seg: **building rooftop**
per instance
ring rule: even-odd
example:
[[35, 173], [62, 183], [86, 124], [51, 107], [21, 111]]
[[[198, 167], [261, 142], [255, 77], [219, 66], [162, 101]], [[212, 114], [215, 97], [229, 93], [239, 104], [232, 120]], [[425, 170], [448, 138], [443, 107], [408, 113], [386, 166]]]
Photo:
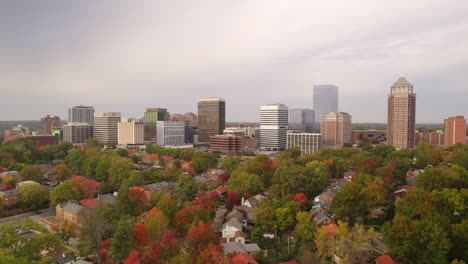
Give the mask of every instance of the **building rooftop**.
[[405, 79], [407, 78], [401, 77], [392, 85], [395, 86], [403, 86], [412, 85]]

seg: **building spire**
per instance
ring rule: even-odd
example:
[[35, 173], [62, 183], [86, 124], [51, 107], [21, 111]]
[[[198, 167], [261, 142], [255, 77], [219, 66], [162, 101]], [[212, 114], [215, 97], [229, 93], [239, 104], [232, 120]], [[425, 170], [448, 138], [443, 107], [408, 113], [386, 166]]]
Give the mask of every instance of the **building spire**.
[[392, 85], [395, 86], [404, 86], [411, 85], [411, 83], [409, 83], [405, 77], [401, 77]]

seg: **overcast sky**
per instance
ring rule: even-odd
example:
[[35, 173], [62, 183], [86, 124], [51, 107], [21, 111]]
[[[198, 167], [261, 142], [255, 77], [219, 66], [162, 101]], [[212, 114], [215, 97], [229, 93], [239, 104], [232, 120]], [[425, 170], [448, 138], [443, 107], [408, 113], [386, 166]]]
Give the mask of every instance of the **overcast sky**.
[[417, 122], [442, 122], [447, 116], [468, 114], [468, 0], [405, 0], [379, 1], [373, 0], [301, 1], [249, 0], [155, 1], [80, 0], [76, 1], [48, 0], [6, 0], [0, 3], [0, 120], [34, 120], [47, 114], [58, 115], [66, 120], [66, 109], [73, 105], [93, 105], [97, 111], [120, 111], [125, 117], [141, 117], [147, 107], [165, 107], [172, 113], [197, 112], [197, 98], [220, 96], [226, 99], [227, 121], [259, 121], [259, 106], [269, 103], [286, 103], [290, 108], [303, 107], [312, 108], [312, 87], [316, 84], [336, 84], [340, 90], [340, 110], [351, 114], [354, 122], [386, 122], [387, 98], [391, 84], [404, 75], [415, 87], [417, 98]]

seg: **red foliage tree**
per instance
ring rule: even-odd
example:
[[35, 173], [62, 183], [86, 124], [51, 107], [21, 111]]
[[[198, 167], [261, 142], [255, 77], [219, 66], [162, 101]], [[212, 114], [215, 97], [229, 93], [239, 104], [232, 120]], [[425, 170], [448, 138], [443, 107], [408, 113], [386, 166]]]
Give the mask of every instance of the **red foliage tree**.
[[218, 179], [224, 182], [227, 182], [228, 181], [230, 177], [229, 173], [225, 172], [224, 172], [218, 176]]
[[100, 243], [100, 247], [98, 253], [99, 254], [102, 261], [105, 261], [107, 258], [108, 254], [110, 250], [110, 242], [107, 240], [102, 240]]
[[214, 244], [210, 243], [200, 254], [198, 258], [202, 263], [207, 264], [227, 264], [229, 263], [229, 259], [223, 257], [223, 249], [222, 251], [223, 246], [218, 244]]
[[203, 221], [201, 221], [197, 224], [193, 223], [189, 230], [186, 238], [186, 242], [189, 247], [193, 250], [194, 255], [198, 255], [211, 243], [218, 243], [219, 239], [212, 227], [210, 223], [206, 223]]
[[0, 168], [0, 173], [4, 172], [5, 170], [1, 165]]
[[379, 165], [379, 163], [372, 159], [366, 159], [362, 161], [357, 168], [357, 172], [365, 173], [373, 175], [375, 172]]
[[135, 250], [140, 251], [140, 252], [144, 250], [143, 249], [147, 247], [150, 241], [149, 240], [149, 234], [147, 229], [144, 225], [140, 223], [136, 223], [134, 227], [135, 231], [133, 241]]
[[306, 195], [302, 193], [296, 193], [293, 197], [294, 201], [298, 204], [301, 209], [305, 209], [307, 204], [308, 200]]
[[232, 191], [233, 192], [230, 192], [226, 200], [226, 201], [225, 205], [228, 210], [232, 210], [233, 206], [236, 205], [240, 205], [241, 201], [240, 198], [236, 192]]
[[92, 198], [96, 192], [99, 185], [99, 183], [93, 180], [90, 180], [82, 176], [73, 176], [70, 180], [74, 182], [77, 187], [77, 188], [81, 195], [81, 199], [83, 199]]
[[186, 206], [177, 212], [174, 217], [173, 222], [175, 231], [180, 234], [186, 233], [190, 225], [193, 221], [194, 220], [193, 218], [195, 214], [195, 208], [192, 206]]
[[198, 205], [204, 209], [210, 214], [214, 212], [214, 209], [213, 200], [217, 197], [216, 194], [210, 191], [211, 192], [209, 192], [202, 191], [197, 194], [197, 199], [191, 202], [194, 205]]
[[125, 264], [138, 264], [142, 263], [140, 261], [140, 254], [139, 252], [134, 250], [135, 251], [132, 251], [127, 259], [124, 263]]
[[140, 210], [138, 211], [142, 212], [146, 207], [148, 203], [147, 198], [143, 189], [139, 187], [131, 187], [130, 189], [129, 187], [128, 196], [130, 201], [134, 203], [138, 206]]
[[12, 190], [14, 187], [12, 185], [8, 184], [6, 185], [1, 189], [0, 190], [1, 191], [5, 191]]

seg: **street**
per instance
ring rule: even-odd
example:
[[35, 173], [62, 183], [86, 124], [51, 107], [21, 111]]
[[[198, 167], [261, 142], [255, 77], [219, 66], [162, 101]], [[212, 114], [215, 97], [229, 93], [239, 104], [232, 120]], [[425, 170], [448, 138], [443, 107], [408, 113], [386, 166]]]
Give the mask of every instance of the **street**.
[[53, 208], [48, 208], [46, 209], [37, 210], [42, 213], [40, 214], [34, 214], [34, 212], [30, 212], [17, 215], [4, 218], [0, 218], [0, 226], [1, 224], [14, 223], [19, 223], [23, 221], [27, 218], [30, 218], [36, 222], [41, 222], [40, 220], [44, 218], [46, 218], [55, 215], [55, 209]]

